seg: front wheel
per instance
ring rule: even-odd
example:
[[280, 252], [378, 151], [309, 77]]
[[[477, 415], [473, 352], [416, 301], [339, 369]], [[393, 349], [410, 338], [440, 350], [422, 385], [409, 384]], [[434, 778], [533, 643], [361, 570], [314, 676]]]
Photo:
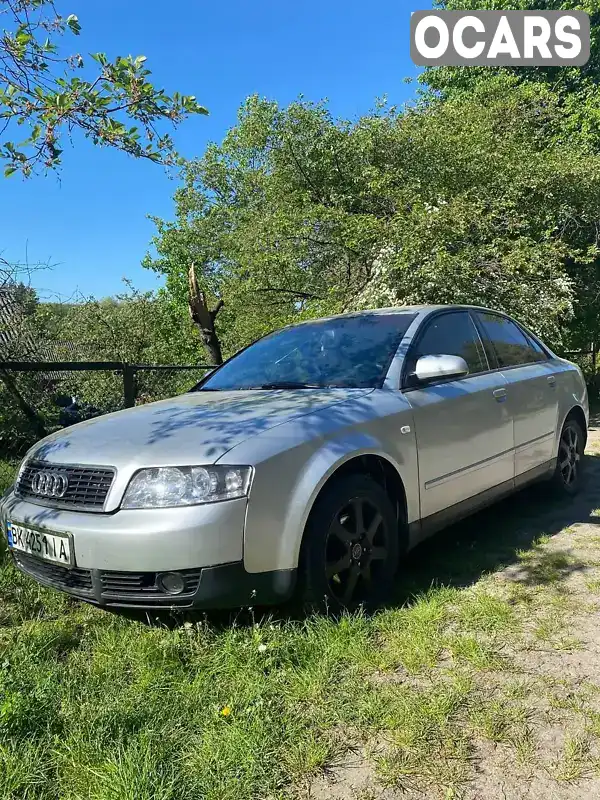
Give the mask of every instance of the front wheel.
[[302, 555], [301, 576], [304, 601], [337, 610], [344, 608], [352, 610], [363, 604], [369, 606], [378, 604], [390, 594], [396, 574], [399, 556], [399, 529], [397, 515], [386, 492], [377, 482], [367, 475], [350, 475], [334, 481], [330, 486], [326, 487], [313, 508], [306, 528]]
[[585, 444], [584, 434], [579, 424], [574, 419], [570, 419], [565, 422], [560, 437], [556, 469], [553, 478], [553, 485], [564, 494], [573, 495], [579, 490], [581, 483], [584, 450]]

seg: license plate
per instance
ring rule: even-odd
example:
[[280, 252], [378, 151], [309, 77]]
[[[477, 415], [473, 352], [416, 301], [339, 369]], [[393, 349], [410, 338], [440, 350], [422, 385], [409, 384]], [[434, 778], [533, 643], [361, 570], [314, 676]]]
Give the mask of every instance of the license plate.
[[13, 550], [26, 553], [42, 560], [60, 564], [66, 566], [71, 566], [73, 562], [72, 553], [72, 544], [70, 536], [51, 533], [28, 528], [12, 522], [7, 522], [7, 538], [9, 547]]

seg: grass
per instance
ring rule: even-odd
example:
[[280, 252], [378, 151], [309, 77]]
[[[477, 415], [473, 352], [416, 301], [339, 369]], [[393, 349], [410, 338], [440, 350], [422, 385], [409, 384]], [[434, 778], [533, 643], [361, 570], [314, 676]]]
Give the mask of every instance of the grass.
[[554, 770], [555, 777], [558, 781], [567, 782], [573, 782], [579, 780], [592, 770], [593, 766], [590, 759], [591, 751], [591, 745], [589, 737], [582, 735], [577, 735], [573, 736], [569, 735], [565, 742], [563, 751], [560, 758], [556, 764]]
[[[486, 514], [435, 542], [437, 551], [414, 555], [397, 602], [373, 615], [315, 616], [299, 619], [244, 610], [235, 615], [205, 618], [173, 626], [136, 622], [87, 607], [19, 575], [5, 557], [0, 568], [0, 799], [11, 800], [238, 800], [300, 796], [307, 779], [342, 763], [349, 750], [367, 746], [371, 765], [383, 785], [417, 789], [430, 797], [457, 797], [472, 776], [474, 752], [482, 740], [507, 749], [517, 763], [532, 765], [539, 760], [536, 737], [540, 695], [553, 713], [580, 715], [586, 726], [585, 736], [573, 733], [549, 768], [557, 781], [574, 781], [589, 773], [594, 744], [600, 737], [600, 714], [590, 702], [577, 702], [563, 689], [520, 673], [514, 658], [540, 646], [560, 648], [572, 633], [570, 619], [577, 608], [563, 584], [577, 565], [571, 557], [546, 551], [549, 542], [533, 524], [525, 535], [521, 526], [527, 507], [512, 521], [506, 505], [502, 516]], [[496, 577], [502, 564], [514, 564], [519, 578], [512, 581]], [[0, 464], [0, 487], [10, 481], [13, 467]]]

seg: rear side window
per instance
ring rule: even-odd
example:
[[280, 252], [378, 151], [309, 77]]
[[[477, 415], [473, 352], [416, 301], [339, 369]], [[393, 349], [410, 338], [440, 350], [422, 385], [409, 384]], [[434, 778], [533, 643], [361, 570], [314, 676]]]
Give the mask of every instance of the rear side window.
[[469, 373], [479, 373], [488, 369], [487, 361], [478, 332], [468, 312], [454, 312], [437, 316], [427, 324], [425, 330], [418, 340], [410, 369], [413, 370], [418, 358], [427, 355], [451, 355], [463, 357], [469, 368]]
[[478, 312], [478, 317], [482, 325], [497, 358], [499, 367], [508, 367], [522, 365], [547, 360], [547, 356], [538, 344], [525, 335], [523, 331], [512, 321], [504, 317], [495, 314]]

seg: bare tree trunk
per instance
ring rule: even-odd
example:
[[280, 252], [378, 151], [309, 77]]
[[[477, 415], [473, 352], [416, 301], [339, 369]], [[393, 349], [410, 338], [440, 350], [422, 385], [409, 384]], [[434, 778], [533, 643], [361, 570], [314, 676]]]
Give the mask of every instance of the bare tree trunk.
[[188, 274], [189, 296], [189, 307], [191, 318], [198, 329], [203, 343], [209, 355], [212, 365], [219, 365], [223, 363], [222, 351], [219, 339], [215, 329], [215, 320], [219, 312], [224, 305], [223, 300], [219, 300], [214, 310], [209, 310], [204, 292], [199, 289], [194, 264], [191, 264]]
[[38, 437], [43, 439], [47, 434], [43, 420], [36, 411], [27, 401], [21, 393], [13, 377], [6, 371], [0, 368], [0, 377], [8, 391], [14, 398], [21, 411], [31, 424], [33, 429]]

